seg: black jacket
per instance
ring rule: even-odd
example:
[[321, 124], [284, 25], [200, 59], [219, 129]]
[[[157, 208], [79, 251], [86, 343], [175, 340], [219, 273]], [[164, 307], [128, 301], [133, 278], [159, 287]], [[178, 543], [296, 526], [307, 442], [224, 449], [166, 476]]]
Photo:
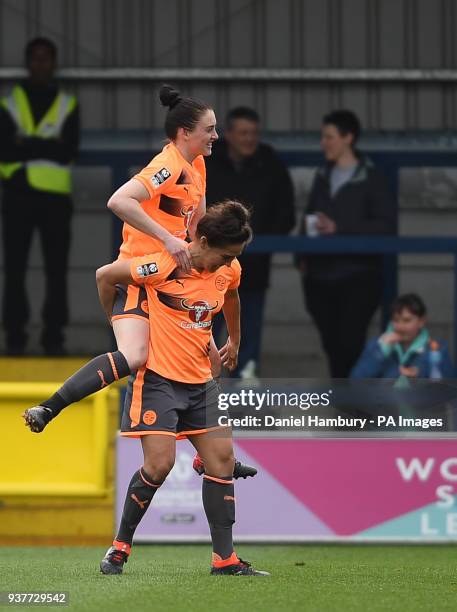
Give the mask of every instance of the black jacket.
[[[207, 190], [206, 194], [208, 206], [227, 198], [235, 198], [248, 205], [252, 213], [251, 224], [255, 235], [260, 234], [287, 234], [294, 226], [295, 220], [293, 184], [286, 167], [271, 147], [265, 144], [260, 144], [255, 154], [241, 163], [239, 167], [235, 167], [227, 152], [227, 144], [223, 139], [213, 144], [213, 154], [206, 159], [207, 177]], [[243, 270], [241, 288], [262, 290], [268, 288], [269, 280], [271, 255], [243, 255], [239, 258]]]
[[[386, 179], [374, 166], [368, 158], [360, 157], [358, 165], [351, 179], [339, 189], [332, 198], [330, 190], [330, 174], [333, 164], [328, 164], [317, 170], [312, 186], [305, 215], [320, 212], [324, 213], [336, 223], [337, 235], [387, 235], [396, 233], [396, 210], [394, 200], [388, 188]], [[306, 257], [306, 272], [310, 277], [318, 279], [340, 279], [371, 270], [379, 272], [382, 268], [382, 257], [374, 255], [337, 255], [315, 255]], [[299, 228], [304, 232], [304, 218]], [[331, 240], [332, 235], [325, 238]]]
[[[77, 154], [80, 135], [78, 105], [66, 119], [62, 127], [61, 138], [48, 138], [26, 137], [21, 139], [20, 143], [16, 142], [17, 127], [6, 108], [0, 107], [0, 161], [6, 163], [39, 159], [46, 159], [65, 164], [73, 161]], [[53, 82], [46, 86], [35, 86], [28, 81], [21, 83], [28, 97], [35, 122], [38, 123], [50, 107], [59, 92], [57, 84]], [[28, 185], [25, 169], [20, 169], [7, 181], [3, 181], [5, 196], [12, 198], [16, 197], [29, 198], [44, 198], [48, 200], [68, 200], [68, 196], [35, 190]]]

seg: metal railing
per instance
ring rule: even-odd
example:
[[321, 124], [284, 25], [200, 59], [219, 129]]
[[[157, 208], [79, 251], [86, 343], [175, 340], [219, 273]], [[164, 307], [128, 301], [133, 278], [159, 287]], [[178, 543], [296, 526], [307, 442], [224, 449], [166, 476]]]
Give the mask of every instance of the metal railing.
[[[373, 69], [363, 68], [359, 69], [331, 68], [267, 68], [263, 67], [249, 68], [205, 68], [199, 67], [177, 68], [130, 68], [126, 67], [120, 68], [67, 67], [58, 71], [58, 78], [62, 80], [83, 81], [154, 81], [161, 82], [170, 80], [175, 81], [214, 82], [238, 82], [242, 81], [259, 82], [376, 82], [380, 83], [391, 82], [431, 82], [440, 83], [457, 81], [457, 70], [436, 68], [430, 69]], [[16, 67], [2, 67], [0, 71], [0, 80], [15, 80], [24, 78], [27, 74], [24, 69]]]
[[[457, 351], [457, 238], [428, 237], [358, 236], [345, 237], [337, 236], [317, 238], [274, 236], [258, 236], [249, 248], [251, 252], [314, 253], [354, 253], [381, 254], [384, 258], [384, 292], [382, 308], [384, 322], [388, 320], [390, 304], [397, 295], [397, 279], [398, 273], [397, 254], [404, 253], [450, 254], [454, 256], [454, 285], [453, 330], [454, 350]], [[410, 167], [457, 167], [457, 158], [452, 150], [421, 150], [415, 151], [402, 149], [400, 145], [391, 150], [378, 152], [370, 152], [370, 158], [380, 167], [387, 177], [392, 191], [398, 199], [400, 169]], [[155, 153], [150, 149], [138, 148], [120, 150], [122, 143], [117, 150], [96, 147], [84, 150], [78, 160], [78, 165], [101, 166], [108, 166], [112, 169], [113, 191], [130, 178], [130, 168], [145, 166]], [[288, 166], [318, 167], [322, 162], [322, 154], [316, 150], [281, 150], [280, 155]], [[121, 238], [122, 221], [113, 216], [112, 236], [113, 256], [116, 257]]]
[[[247, 250], [252, 253], [334, 254], [377, 254], [386, 257], [403, 253], [418, 254], [449, 254], [454, 257], [453, 268], [454, 285], [453, 290], [453, 333], [454, 351], [457, 351], [457, 238], [441, 237], [407, 237], [385, 236], [336, 236], [311, 238], [303, 236], [287, 236], [269, 235], [256, 237]], [[386, 277], [386, 289], [383, 302], [383, 318], [387, 319], [390, 304], [396, 296], [396, 282]]]

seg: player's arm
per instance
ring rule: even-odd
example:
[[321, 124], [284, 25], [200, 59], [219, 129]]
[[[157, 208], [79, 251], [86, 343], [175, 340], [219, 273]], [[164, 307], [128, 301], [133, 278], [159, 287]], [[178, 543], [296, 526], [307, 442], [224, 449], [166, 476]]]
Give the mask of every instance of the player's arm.
[[147, 214], [140, 205], [141, 202], [150, 199], [151, 195], [146, 188], [139, 180], [131, 179], [117, 190], [111, 197], [107, 204], [108, 208], [122, 220], [134, 228], [161, 241], [168, 252], [179, 266], [186, 272], [190, 272], [190, 260], [187, 248], [187, 243], [183, 240], [173, 235]]
[[201, 218], [206, 212], [206, 196], [203, 196], [197, 208], [193, 214], [190, 222], [188, 230], [191, 240], [195, 240], [195, 234], [198, 223]]
[[240, 341], [240, 302], [237, 288], [226, 291], [223, 311], [229, 336], [227, 342], [219, 352], [221, 358], [222, 364], [230, 370], [234, 370], [237, 364]]
[[100, 302], [109, 321], [111, 321], [113, 306], [116, 294], [116, 284], [121, 284], [126, 285], [135, 283], [131, 273], [130, 265], [132, 260], [118, 260], [112, 263], [99, 268], [96, 272], [96, 279], [99, 298]]

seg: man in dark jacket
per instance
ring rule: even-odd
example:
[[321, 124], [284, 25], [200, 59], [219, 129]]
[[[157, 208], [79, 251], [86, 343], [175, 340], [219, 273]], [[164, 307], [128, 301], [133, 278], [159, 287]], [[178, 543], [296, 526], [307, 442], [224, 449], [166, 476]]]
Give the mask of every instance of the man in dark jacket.
[[[255, 235], [266, 234], [286, 234], [293, 228], [295, 221], [293, 185], [286, 167], [271, 147], [259, 142], [259, 116], [255, 110], [244, 107], [239, 107], [229, 111], [226, 118], [224, 138], [213, 145], [212, 155], [206, 159], [207, 171], [207, 198], [208, 206], [226, 198], [235, 198], [242, 201], [250, 207], [252, 214], [251, 222]], [[260, 349], [266, 291], [269, 285], [271, 257], [269, 254], [255, 255], [246, 254], [239, 257], [242, 268], [242, 277], [239, 291], [242, 311], [241, 324], [241, 342], [237, 374], [247, 378], [254, 377], [260, 354]], [[216, 325], [215, 336], [219, 330]]]
[[[355, 146], [361, 130], [358, 118], [351, 111], [339, 110], [326, 115], [323, 119], [321, 144], [326, 158], [326, 164], [316, 172], [304, 218], [301, 225], [301, 232], [313, 232], [331, 239], [331, 235], [382, 235], [394, 233], [396, 228], [395, 207], [384, 177], [367, 158], [360, 155]], [[368, 325], [381, 300], [383, 290], [382, 261], [381, 256], [360, 254], [350, 255], [324, 255], [308, 256], [302, 261], [303, 285], [307, 308], [318, 328], [324, 350], [328, 358], [330, 373], [333, 378], [346, 378], [363, 350]]]
[[29, 78], [22, 83], [15, 85], [10, 93], [0, 102], [0, 176], [3, 188], [2, 214], [5, 279], [3, 298], [3, 322], [5, 327], [8, 355], [20, 355], [24, 353], [27, 337], [25, 329], [29, 316], [29, 307], [25, 287], [25, 280], [29, 253], [34, 230], [39, 229], [46, 279], [46, 295], [42, 313], [44, 326], [41, 336], [41, 342], [46, 353], [61, 355], [64, 351], [63, 327], [68, 321], [67, 272], [70, 241], [70, 223], [72, 210], [70, 164], [77, 154], [79, 138], [79, 126], [78, 109], [75, 97], [61, 90], [54, 80], [58, 49], [49, 39], [37, 38], [27, 44], [25, 56]]

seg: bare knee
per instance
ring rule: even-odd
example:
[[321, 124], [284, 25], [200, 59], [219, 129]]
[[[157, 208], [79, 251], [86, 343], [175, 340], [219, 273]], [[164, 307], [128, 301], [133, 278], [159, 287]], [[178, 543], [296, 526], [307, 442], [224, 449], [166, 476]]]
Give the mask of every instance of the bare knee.
[[119, 347], [127, 362], [131, 371], [138, 370], [146, 364], [148, 353], [148, 347], [145, 345], [139, 345], [131, 348]]
[[233, 447], [218, 448], [216, 452], [211, 452], [211, 456], [204, 458], [205, 472], [210, 475], [218, 477], [225, 477], [233, 474], [235, 460], [234, 456]]
[[166, 478], [174, 465], [174, 457], [155, 457], [150, 459], [145, 459], [144, 466], [146, 473], [156, 482], [163, 482]]

